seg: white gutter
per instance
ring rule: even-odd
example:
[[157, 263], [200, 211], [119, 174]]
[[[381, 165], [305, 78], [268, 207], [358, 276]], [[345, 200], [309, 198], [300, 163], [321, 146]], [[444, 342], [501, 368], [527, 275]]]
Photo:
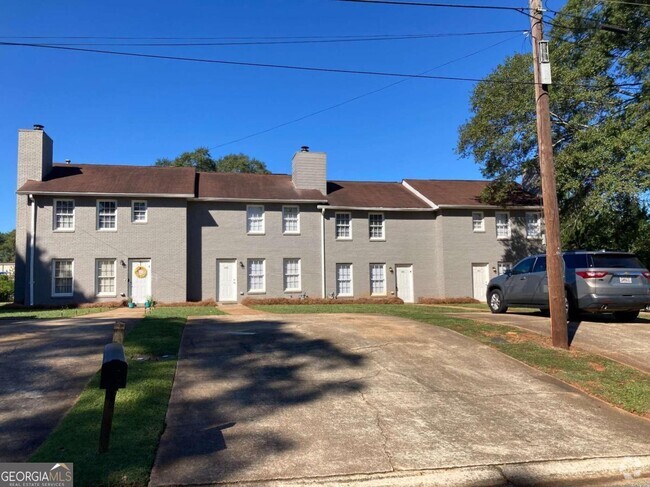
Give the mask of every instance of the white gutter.
[[432, 201], [426, 197], [420, 192], [414, 188], [404, 180], [402, 180], [402, 185], [409, 191], [422, 200], [432, 208], [436, 211], [438, 209], [438, 205], [437, 205]]
[[504, 206], [488, 205], [439, 205], [439, 209], [475, 209], [479, 210], [484, 209], [490, 209], [501, 210], [505, 209], [512, 210], [540, 210], [544, 207], [540, 206], [530, 205], [524, 206], [508, 205]]
[[325, 208], [321, 208], [321, 296], [323, 299], [326, 298], [326, 287], [325, 264]]
[[41, 195], [48, 196], [48, 195], [55, 196], [82, 196], [119, 197], [124, 197], [128, 198], [139, 197], [162, 198], [194, 198], [193, 194], [152, 193], [113, 193], [91, 192], [85, 192], [75, 191], [71, 192], [51, 191], [33, 191], [29, 192], [18, 190], [17, 194]]
[[318, 205], [317, 208], [323, 210], [356, 210], [365, 211], [388, 212], [431, 212], [435, 210], [431, 208], [406, 208], [408, 207], [400, 208], [376, 207], [343, 206]]
[[29, 305], [32, 306], [34, 305], [34, 259], [35, 237], [36, 221], [35, 214], [36, 210], [35, 199], [31, 193], [28, 198], [31, 203], [31, 220], [30, 243], [30, 247], [29, 282], [30, 286], [29, 297]]

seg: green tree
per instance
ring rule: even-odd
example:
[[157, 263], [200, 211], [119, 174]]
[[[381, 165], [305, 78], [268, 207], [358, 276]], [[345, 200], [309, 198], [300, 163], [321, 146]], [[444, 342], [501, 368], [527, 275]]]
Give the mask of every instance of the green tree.
[[[554, 19], [549, 35], [553, 82], [550, 93], [552, 127], [563, 246], [567, 248], [609, 248], [635, 251], [650, 265], [650, 223], [648, 197], [650, 193], [650, 29], [650, 7], [588, 0], [569, 0]], [[496, 181], [483, 196], [486, 201], [501, 205], [514, 181], [538, 180], [537, 149], [533, 85], [512, 85], [512, 81], [532, 82], [532, 55], [517, 54], [508, 58], [483, 82], [476, 85], [471, 98], [471, 117], [459, 130], [458, 152], [465, 157], [474, 157], [485, 177]], [[598, 24], [611, 24], [628, 28], [628, 35], [599, 30]]]
[[250, 157], [244, 154], [232, 154], [226, 155], [218, 159], [213, 159], [208, 148], [201, 147], [189, 152], [184, 152], [174, 159], [162, 158], [155, 161], [155, 166], [172, 167], [193, 167], [202, 172], [228, 172], [269, 174], [269, 172], [264, 162], [258, 160]]
[[4, 233], [0, 231], [0, 262], [15, 262], [15, 230]]

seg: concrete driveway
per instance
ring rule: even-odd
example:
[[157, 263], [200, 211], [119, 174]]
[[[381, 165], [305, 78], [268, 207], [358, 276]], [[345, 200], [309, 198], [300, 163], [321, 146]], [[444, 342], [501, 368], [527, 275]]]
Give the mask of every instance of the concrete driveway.
[[[583, 315], [580, 321], [570, 322], [569, 327], [569, 340], [570, 346], [593, 352], [650, 373], [650, 313], [641, 313], [640, 317], [635, 322], [627, 323], [617, 323], [608, 315], [595, 316]], [[483, 322], [515, 326], [544, 335], [550, 336], [550, 319], [537, 313], [513, 313], [509, 312], [504, 314], [480, 313], [473, 313], [453, 314], [460, 317], [468, 318]]]
[[0, 461], [5, 462], [25, 461], [45, 439], [71, 407], [94, 373], [100, 368], [104, 345], [111, 341], [115, 320], [119, 319], [127, 324], [127, 331], [138, 320], [137, 315], [110, 312], [89, 316], [57, 320], [0, 320]]
[[587, 464], [605, 466], [622, 480], [629, 461], [640, 462], [650, 476], [650, 459], [638, 456], [650, 453], [650, 422], [613, 408], [477, 342], [442, 328], [385, 316], [331, 314], [208, 318], [190, 320], [186, 326], [165, 429], [156, 457], [150, 485], [154, 486], [275, 481], [274, 485], [287, 485], [307, 479], [355, 481], [383, 478], [388, 480], [370, 485], [397, 485], [409, 476], [417, 481], [413, 485], [434, 485], [426, 480], [428, 475], [444, 475], [436, 469], [462, 468], [445, 472], [453, 477], [447, 485], [505, 485], [505, 475], [527, 485], [538, 479], [567, 474], [589, 477]]

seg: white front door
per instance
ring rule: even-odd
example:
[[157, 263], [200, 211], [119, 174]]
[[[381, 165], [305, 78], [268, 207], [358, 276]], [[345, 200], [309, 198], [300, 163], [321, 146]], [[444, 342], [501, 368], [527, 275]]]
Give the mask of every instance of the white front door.
[[486, 302], [486, 295], [487, 287], [489, 280], [489, 264], [472, 264], [473, 290], [473, 297], [478, 300], [482, 302]]
[[397, 296], [402, 299], [406, 303], [414, 303], [413, 280], [413, 265], [395, 265], [396, 273], [396, 278]]
[[134, 303], [143, 304], [152, 293], [151, 288], [151, 261], [148, 259], [129, 259], [129, 267], [130, 271], [129, 278], [129, 297], [131, 297]]
[[222, 302], [228, 302], [237, 301], [237, 268], [235, 260], [218, 260], [217, 279], [218, 279], [217, 288], [217, 301]]

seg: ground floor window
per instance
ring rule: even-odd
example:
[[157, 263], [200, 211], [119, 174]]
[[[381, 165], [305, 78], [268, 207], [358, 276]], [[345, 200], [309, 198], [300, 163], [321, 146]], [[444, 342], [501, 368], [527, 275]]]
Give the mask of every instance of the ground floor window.
[[374, 263], [370, 265], [370, 287], [371, 295], [386, 295], [386, 289], [385, 264], [381, 263]]
[[248, 292], [265, 292], [265, 259], [248, 259]]
[[301, 291], [301, 284], [300, 259], [296, 258], [288, 258], [284, 260], [284, 287], [285, 291]]
[[63, 297], [73, 295], [73, 259], [56, 259], [52, 261], [52, 296]]
[[497, 268], [497, 274], [500, 275], [505, 274], [506, 272], [512, 268], [512, 263], [508, 262], [499, 262]]
[[96, 262], [96, 292], [98, 296], [116, 296], [116, 263], [115, 259], [98, 259]]
[[337, 296], [353, 296], [352, 269], [352, 264], [336, 264], [336, 284]]

